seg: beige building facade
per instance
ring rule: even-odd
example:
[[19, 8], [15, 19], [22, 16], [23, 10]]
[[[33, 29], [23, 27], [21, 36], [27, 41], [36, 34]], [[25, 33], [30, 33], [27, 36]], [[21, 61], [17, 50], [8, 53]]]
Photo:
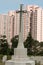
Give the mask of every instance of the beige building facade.
[[[31, 34], [33, 39], [40, 41], [38, 42], [43, 41], [43, 9], [41, 7], [34, 5], [28, 5], [24, 8], [27, 10], [27, 13], [23, 13], [22, 15], [23, 19], [22, 22], [23, 20], [23, 26], [24, 24], [23, 29], [23, 38], [25, 41], [30, 31]], [[11, 38], [17, 35], [19, 35], [20, 23], [20, 13], [16, 13], [16, 11], [9, 11], [8, 14], [0, 14], [0, 37], [2, 35], [6, 35], [8, 42], [9, 44], [11, 42]], [[18, 10], [17, 9], [17, 11], [18, 11]]]
[[33, 39], [40, 41], [39, 42], [43, 41], [43, 9], [40, 7], [35, 5], [33, 6], [32, 4], [31, 6], [27, 6], [27, 8], [30, 12], [30, 31]]
[[[27, 37], [30, 30], [30, 22], [29, 11], [27, 15], [27, 13], [23, 13], [22, 15], [23, 19], [22, 22], [23, 20], [23, 26], [24, 24], [23, 29], [23, 38], [25, 41]], [[8, 15], [11, 16], [13, 15], [15, 17], [14, 20], [15, 18], [14, 25], [14, 36], [17, 35], [19, 35], [20, 23], [20, 13], [16, 13], [16, 11], [12, 11], [8, 12]], [[18, 10], [17, 9], [17, 11], [18, 11]]]
[[8, 44], [13, 36], [13, 32], [12, 28], [13, 26], [13, 22], [12, 24], [13, 17], [11, 17], [8, 15], [4, 14], [0, 14], [0, 37], [4, 35], [6, 35], [6, 37], [8, 41]]

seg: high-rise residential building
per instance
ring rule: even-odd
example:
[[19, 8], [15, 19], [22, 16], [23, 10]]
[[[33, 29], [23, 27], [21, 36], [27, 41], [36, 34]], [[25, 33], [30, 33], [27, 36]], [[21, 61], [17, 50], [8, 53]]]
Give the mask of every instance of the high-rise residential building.
[[[23, 20], [23, 26], [24, 24], [23, 29], [23, 38], [25, 41], [30, 31], [31, 34], [33, 39], [40, 41], [38, 42], [43, 41], [43, 9], [41, 7], [34, 5], [27, 5], [24, 10], [27, 10], [27, 13], [23, 13], [22, 15], [23, 19], [22, 22]], [[20, 13], [16, 13], [16, 11], [9, 11], [8, 14], [0, 14], [0, 37], [2, 35], [6, 35], [8, 42], [9, 44], [10, 42], [12, 37], [17, 36], [15, 35], [19, 35], [20, 23]], [[18, 10], [17, 9], [17, 11], [18, 11]]]
[[27, 6], [27, 8], [30, 12], [30, 31], [33, 38], [34, 39], [40, 41], [38, 42], [43, 41], [43, 9], [41, 7], [34, 5], [35, 6], [30, 5], [32, 6]]
[[[24, 40], [26, 39], [29, 32], [31, 33], [33, 39], [40, 41], [38, 42], [43, 41], [43, 9], [41, 7], [34, 5], [28, 5], [24, 8], [27, 10], [27, 13], [23, 13], [23, 22], [24, 26], [23, 30], [24, 30], [23, 34]], [[14, 32], [15, 36], [17, 34], [19, 34], [19, 18], [20, 20], [19, 16], [20, 18], [19, 13], [16, 13], [16, 11], [10, 11], [9, 13], [10, 15], [14, 15], [15, 17], [15, 22], [14, 27], [15, 25], [14, 30], [15, 30]]]
[[[23, 29], [23, 37], [25, 41], [27, 37], [30, 29], [30, 21], [29, 12], [28, 13], [24, 13], [22, 14], [23, 20], [22, 19], [23, 22], [23, 26], [24, 24]], [[14, 20], [15, 20], [14, 23], [14, 36], [17, 35], [19, 35], [20, 23], [20, 13], [16, 13], [16, 11], [12, 11], [8, 12], [8, 15], [11, 16], [13, 15], [15, 17]], [[17, 11], [18, 11], [18, 10], [17, 9]]]
[[9, 11], [8, 14], [10, 17], [13, 17], [13, 21], [12, 19], [13, 25], [13, 29], [12, 27], [13, 31], [14, 36], [19, 35], [19, 14], [16, 13], [16, 11]]
[[11, 17], [8, 15], [4, 14], [0, 14], [0, 37], [4, 35], [6, 35], [6, 37], [8, 41], [9, 44], [10, 42], [10, 41], [13, 36], [13, 20], [12, 22], [13, 18], [11, 15]]

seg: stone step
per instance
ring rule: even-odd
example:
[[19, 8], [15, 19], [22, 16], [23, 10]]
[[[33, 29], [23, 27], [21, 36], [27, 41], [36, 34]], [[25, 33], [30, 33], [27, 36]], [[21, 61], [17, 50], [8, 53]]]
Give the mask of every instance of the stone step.
[[20, 57], [27, 57], [27, 49], [26, 48], [22, 48], [18, 49], [20, 48], [15, 48], [14, 51], [14, 55]]

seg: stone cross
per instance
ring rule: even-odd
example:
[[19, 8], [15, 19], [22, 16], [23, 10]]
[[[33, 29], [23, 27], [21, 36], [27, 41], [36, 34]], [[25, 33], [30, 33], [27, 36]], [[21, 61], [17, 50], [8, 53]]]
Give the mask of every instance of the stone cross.
[[23, 4], [21, 4], [20, 7], [20, 11], [16, 11], [16, 13], [20, 13], [20, 25], [19, 36], [19, 40], [18, 47], [22, 48], [21, 47], [23, 48], [24, 47], [23, 44], [23, 18], [22, 14], [28, 12], [26, 10], [22, 10], [23, 6]]

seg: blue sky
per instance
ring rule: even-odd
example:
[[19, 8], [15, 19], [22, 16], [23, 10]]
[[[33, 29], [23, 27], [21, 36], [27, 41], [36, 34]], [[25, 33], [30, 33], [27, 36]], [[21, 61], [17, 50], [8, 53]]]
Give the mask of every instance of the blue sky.
[[34, 5], [34, 4], [39, 6], [43, 8], [43, 0], [0, 0], [0, 13], [6, 13], [11, 10], [17, 10], [18, 9], [20, 4], [29, 5]]

